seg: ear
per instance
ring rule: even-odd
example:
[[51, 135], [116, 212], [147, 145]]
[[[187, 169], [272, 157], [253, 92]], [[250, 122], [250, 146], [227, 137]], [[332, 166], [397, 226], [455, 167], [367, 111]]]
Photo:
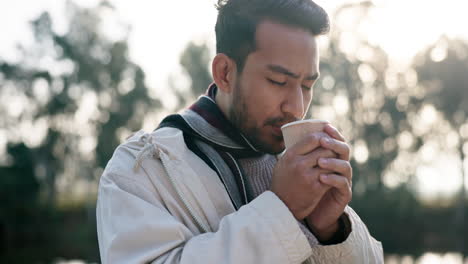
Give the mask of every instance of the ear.
[[219, 89], [226, 93], [231, 93], [234, 86], [235, 80], [236, 75], [237, 77], [237, 69], [236, 64], [233, 60], [223, 53], [218, 53], [214, 58], [212, 64], [212, 72], [214, 81]]

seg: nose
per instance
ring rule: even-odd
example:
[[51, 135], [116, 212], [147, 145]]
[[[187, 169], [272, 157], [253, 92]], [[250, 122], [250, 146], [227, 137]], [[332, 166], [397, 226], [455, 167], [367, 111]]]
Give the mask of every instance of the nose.
[[296, 87], [293, 89], [289, 89], [286, 93], [285, 99], [283, 102], [281, 111], [286, 115], [290, 115], [292, 116], [297, 120], [302, 119], [302, 118], [304, 114], [304, 101], [302, 87], [298, 86], [300, 87]]

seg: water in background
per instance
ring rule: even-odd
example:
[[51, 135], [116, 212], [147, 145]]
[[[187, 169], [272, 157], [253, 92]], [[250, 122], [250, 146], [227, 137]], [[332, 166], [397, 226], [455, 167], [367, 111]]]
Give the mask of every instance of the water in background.
[[462, 254], [451, 252], [443, 254], [430, 252], [426, 252], [420, 257], [415, 259], [414, 257], [410, 256], [390, 255], [386, 255], [385, 260], [385, 264], [468, 264], [468, 257], [463, 260]]

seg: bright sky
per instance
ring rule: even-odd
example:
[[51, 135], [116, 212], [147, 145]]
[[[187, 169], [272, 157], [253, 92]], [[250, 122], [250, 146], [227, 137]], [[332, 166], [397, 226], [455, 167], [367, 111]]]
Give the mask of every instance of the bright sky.
[[[149, 86], [161, 91], [167, 88], [167, 80], [170, 74], [180, 74], [179, 54], [190, 40], [207, 41], [210, 46], [214, 48], [214, 26], [216, 18], [215, 0], [141, 1], [113, 0], [109, 1], [116, 6], [119, 18], [131, 25], [132, 31], [129, 40], [131, 58], [145, 70]], [[434, 42], [442, 35], [468, 39], [468, 19], [465, 12], [468, 8], [468, 0], [373, 0], [375, 7], [370, 15], [370, 19], [360, 26], [359, 33], [370, 42], [381, 46], [397, 62], [406, 63], [419, 51]], [[18, 57], [15, 48], [18, 42], [27, 44], [32, 42], [28, 21], [36, 17], [44, 10], [51, 11], [57, 32], [66, 32], [64, 11], [65, 0], [20, 0], [10, 1], [2, 0], [0, 4], [0, 30], [4, 39], [0, 40], [0, 58], [14, 60]], [[438, 175], [433, 169], [431, 173], [423, 173], [422, 183], [427, 185], [423, 189], [434, 191], [441, 184], [437, 179]], [[347, 0], [316, 0], [330, 13], [340, 4], [361, 1]], [[98, 1], [92, 0], [74, 1], [85, 6], [92, 6]], [[458, 173], [453, 173], [453, 180], [449, 180], [450, 188], [458, 184]], [[344, 21], [331, 21], [346, 27], [346, 16]], [[418, 171], [427, 171], [431, 171], [424, 167]], [[445, 192], [447, 186], [438, 189]], [[351, 42], [348, 49], [352, 49]], [[352, 16], [347, 18], [353, 20]]]
[[[121, 19], [132, 26], [132, 32], [129, 39], [131, 56], [146, 71], [150, 85], [159, 89], [165, 88], [169, 73], [180, 73], [179, 60], [179, 54], [188, 42], [192, 40], [206, 40], [210, 46], [214, 48], [214, 26], [216, 18], [215, 0], [209, 0], [147, 1], [113, 0], [109, 1], [116, 6]], [[468, 10], [468, 1], [458, 0], [372, 0], [376, 7], [371, 14], [369, 22], [362, 25], [361, 34], [371, 42], [381, 46], [396, 60], [401, 61], [407, 60], [420, 50], [437, 39], [443, 34], [453, 37], [462, 37], [468, 39], [468, 32], [466, 28], [468, 21], [465, 11]], [[0, 1], [0, 30], [6, 38], [0, 42], [0, 57], [14, 59], [14, 50], [16, 43], [32, 41], [27, 22], [45, 10], [49, 10], [57, 22], [55, 26], [58, 31], [67, 30], [63, 26], [64, 17], [62, 11], [66, 1], [58, 0], [37, 0], [33, 1], [23, 0], [7, 1]], [[356, 0], [316, 0], [321, 5], [331, 14], [336, 7], [345, 3], [360, 2]], [[92, 6], [98, 1], [92, 0], [76, 0], [80, 5]]]

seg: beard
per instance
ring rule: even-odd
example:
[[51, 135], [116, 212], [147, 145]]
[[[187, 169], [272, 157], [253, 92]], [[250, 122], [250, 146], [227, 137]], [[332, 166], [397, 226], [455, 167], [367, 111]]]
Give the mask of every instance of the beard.
[[296, 118], [279, 117], [269, 118], [259, 126], [251, 117], [249, 106], [246, 101], [239, 83], [238, 82], [233, 92], [233, 98], [232, 105], [229, 111], [229, 119], [233, 125], [255, 148], [261, 152], [275, 155], [281, 153], [284, 149], [284, 141], [282, 136], [271, 135], [271, 140], [269, 141], [262, 137], [262, 128], [270, 125], [274, 126], [282, 123], [286, 123], [296, 121]]

